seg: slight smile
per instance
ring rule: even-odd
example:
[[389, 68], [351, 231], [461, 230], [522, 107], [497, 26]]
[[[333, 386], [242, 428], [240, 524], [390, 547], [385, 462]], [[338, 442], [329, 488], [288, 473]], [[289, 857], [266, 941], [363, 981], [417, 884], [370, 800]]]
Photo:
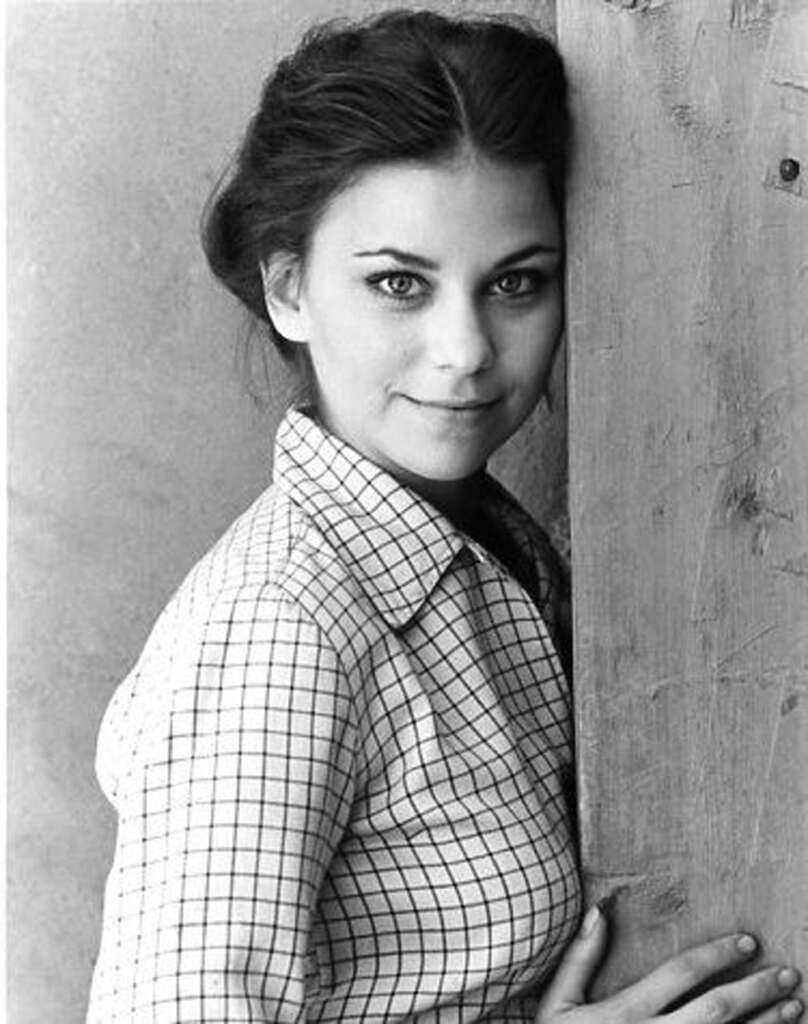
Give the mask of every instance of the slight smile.
[[433, 408], [437, 410], [462, 413], [467, 412], [476, 412], [490, 408], [499, 402], [498, 398], [487, 400], [476, 399], [466, 400], [447, 399], [443, 400], [433, 400], [419, 399], [405, 394], [403, 397], [414, 404], [426, 408]]

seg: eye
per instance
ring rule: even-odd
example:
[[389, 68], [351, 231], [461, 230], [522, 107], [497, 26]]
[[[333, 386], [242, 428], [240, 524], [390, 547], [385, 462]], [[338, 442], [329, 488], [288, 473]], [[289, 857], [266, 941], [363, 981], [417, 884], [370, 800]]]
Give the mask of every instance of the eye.
[[506, 298], [515, 298], [533, 295], [537, 293], [549, 278], [544, 272], [534, 269], [523, 269], [521, 270], [509, 270], [493, 280], [489, 286], [488, 290], [490, 294]]
[[387, 297], [397, 301], [405, 301], [420, 298], [426, 293], [428, 287], [427, 283], [417, 275], [402, 271], [387, 271], [367, 277], [368, 284], [373, 288]]

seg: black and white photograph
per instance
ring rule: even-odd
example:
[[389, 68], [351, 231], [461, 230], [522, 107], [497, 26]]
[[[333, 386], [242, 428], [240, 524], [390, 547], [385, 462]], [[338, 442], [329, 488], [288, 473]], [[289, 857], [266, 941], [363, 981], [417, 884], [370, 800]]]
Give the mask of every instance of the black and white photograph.
[[9, 0], [5, 15], [7, 570], [5, 1018], [14, 1024], [793, 1024], [804, 1014], [808, 926], [808, 0], [115, 0]]

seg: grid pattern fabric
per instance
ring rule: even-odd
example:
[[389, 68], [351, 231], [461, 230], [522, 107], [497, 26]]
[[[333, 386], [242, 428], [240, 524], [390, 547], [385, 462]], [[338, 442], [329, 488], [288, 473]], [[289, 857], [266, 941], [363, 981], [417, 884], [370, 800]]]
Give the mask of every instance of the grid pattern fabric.
[[116, 852], [106, 887], [103, 932], [87, 1015], [90, 1024], [194, 1022], [532, 1022], [541, 985], [576, 927], [580, 897], [565, 789], [571, 762], [569, 693], [546, 620], [557, 621], [558, 589], [539, 529], [498, 485], [486, 483], [491, 508], [532, 562], [532, 596], [492, 555], [389, 475], [322, 429], [300, 410], [290, 410], [277, 435], [274, 482], [191, 572], [157, 622], [136, 666], [114, 695], [101, 727], [97, 761], [98, 778], [119, 816]]

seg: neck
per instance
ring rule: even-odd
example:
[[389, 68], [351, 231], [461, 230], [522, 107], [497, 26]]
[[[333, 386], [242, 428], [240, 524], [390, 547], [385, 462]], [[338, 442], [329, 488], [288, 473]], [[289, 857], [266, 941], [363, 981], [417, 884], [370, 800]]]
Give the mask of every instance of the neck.
[[414, 476], [400, 480], [433, 505], [457, 527], [468, 532], [473, 532], [472, 526], [477, 520], [485, 473], [484, 469], [468, 477], [458, 480], [444, 481], [421, 478]]

